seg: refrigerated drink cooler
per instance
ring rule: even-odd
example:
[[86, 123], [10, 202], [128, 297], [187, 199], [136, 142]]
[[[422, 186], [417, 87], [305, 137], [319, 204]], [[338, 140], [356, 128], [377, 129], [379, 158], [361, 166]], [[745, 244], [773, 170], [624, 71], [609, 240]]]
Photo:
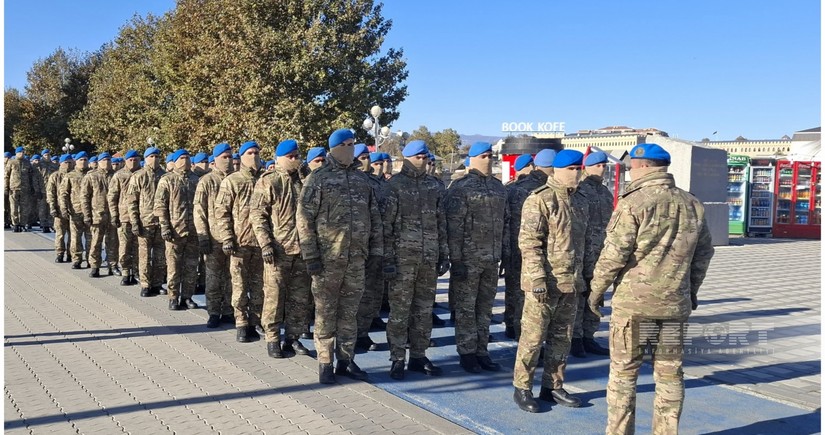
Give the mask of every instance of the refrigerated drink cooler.
[[728, 175], [727, 202], [729, 206], [729, 234], [734, 235], [740, 235], [745, 234], [748, 207], [746, 200], [748, 191], [749, 167], [750, 160], [749, 156], [731, 155], [728, 158]]
[[746, 212], [747, 232], [748, 236], [770, 236], [773, 228], [773, 214], [775, 194], [774, 185], [776, 162], [772, 159], [751, 159], [748, 176], [750, 191], [747, 201], [748, 206]]
[[777, 197], [773, 235], [777, 237], [802, 238], [821, 239], [821, 187], [820, 162], [790, 161], [781, 160], [777, 162], [778, 173], [776, 178], [775, 187]]

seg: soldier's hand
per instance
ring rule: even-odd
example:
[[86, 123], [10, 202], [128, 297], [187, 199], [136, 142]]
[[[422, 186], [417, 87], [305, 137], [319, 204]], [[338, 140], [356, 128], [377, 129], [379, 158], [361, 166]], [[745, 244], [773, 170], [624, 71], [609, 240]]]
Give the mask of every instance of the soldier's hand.
[[226, 256], [230, 256], [234, 254], [236, 250], [234, 243], [231, 241], [224, 243], [222, 246], [222, 250]]
[[390, 261], [386, 261], [383, 266], [383, 279], [387, 281], [392, 281], [396, 279], [397, 275], [397, 268], [394, 263]]
[[275, 257], [274, 248], [270, 245], [263, 247], [262, 250], [262, 257], [264, 262], [268, 264], [273, 265], [275, 262]]
[[691, 302], [692, 310], [696, 310], [698, 307], [698, 295], [692, 292], [691, 293], [690, 298], [691, 296]]
[[132, 231], [133, 235], [137, 237], [141, 237], [142, 231], [142, 226], [139, 222], [135, 222], [132, 226]]
[[546, 288], [540, 287], [532, 289], [532, 293], [536, 299], [539, 303], [545, 303], [547, 299], [547, 293]]
[[444, 259], [440, 259], [437, 265], [437, 272], [438, 276], [441, 276], [448, 272], [450, 268], [450, 263], [448, 260]]
[[172, 229], [166, 229], [161, 233], [161, 237], [164, 241], [168, 242], [172, 242], [173, 240], [173, 234], [171, 230]]
[[588, 307], [591, 312], [596, 315], [600, 318], [603, 316], [600, 309], [600, 304], [603, 304], [603, 298], [595, 298], [592, 294], [587, 299], [588, 303]]
[[450, 269], [451, 277], [459, 280], [463, 280], [467, 279], [468, 275], [467, 267], [461, 262], [453, 262]]
[[205, 255], [211, 254], [212, 250], [211, 241], [207, 239], [204, 239], [199, 241], [199, 248], [200, 254]]
[[315, 259], [307, 261], [306, 265], [307, 271], [309, 275], [314, 276], [320, 275], [323, 270], [323, 265], [319, 259]]

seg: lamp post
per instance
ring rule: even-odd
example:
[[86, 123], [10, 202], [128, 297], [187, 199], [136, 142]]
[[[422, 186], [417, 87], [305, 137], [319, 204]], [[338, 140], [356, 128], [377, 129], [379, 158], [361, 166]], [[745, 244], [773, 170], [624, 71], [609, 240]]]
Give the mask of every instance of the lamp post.
[[74, 150], [75, 146], [71, 144], [71, 139], [69, 138], [65, 138], [64, 141], [65, 145], [61, 148], [64, 152], [65, 153], [69, 153], [69, 152]]
[[379, 118], [383, 111], [382, 107], [375, 105], [370, 110], [370, 116], [365, 119], [362, 125], [363, 128], [372, 134], [375, 139], [376, 152], [380, 151], [380, 146], [390, 137], [390, 129], [388, 126], [380, 127]]

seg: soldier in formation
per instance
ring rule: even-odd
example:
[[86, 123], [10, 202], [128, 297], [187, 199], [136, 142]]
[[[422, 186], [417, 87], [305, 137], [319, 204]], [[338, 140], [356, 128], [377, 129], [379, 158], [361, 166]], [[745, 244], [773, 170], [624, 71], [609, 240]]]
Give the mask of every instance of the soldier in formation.
[[75, 165], [74, 170], [66, 174], [61, 181], [58, 195], [61, 209], [63, 213], [63, 218], [69, 221], [70, 229], [70, 248], [73, 269], [81, 269], [85, 250], [85, 258], [88, 265], [91, 242], [90, 228], [86, 225], [83, 213], [83, 197], [81, 191], [83, 178], [88, 171], [88, 156], [84, 150], [74, 155]]
[[108, 189], [113, 173], [111, 169], [111, 158], [108, 152], [104, 152], [98, 155], [98, 168], [90, 171], [83, 177], [80, 190], [84, 226], [88, 228], [91, 234], [91, 245], [89, 249], [89, 262], [91, 269], [89, 276], [95, 278], [100, 277], [100, 268], [102, 264], [102, 255], [104, 238], [105, 242], [109, 275], [113, 274], [112, 267], [118, 252], [118, 240], [115, 228], [111, 222], [111, 215], [108, 200]]
[[142, 298], [163, 294], [167, 292], [162, 286], [166, 273], [165, 247], [158, 224], [158, 219], [154, 212], [154, 198], [158, 182], [165, 172], [160, 166], [160, 149], [151, 146], [144, 151], [144, 166], [130, 177], [127, 195], [129, 218], [133, 235], [138, 239], [138, 261], [139, 280]]
[[118, 244], [118, 257], [114, 267], [114, 274], [122, 276], [120, 284], [125, 286], [138, 284], [136, 277], [137, 238], [133, 233], [128, 206], [128, 190], [131, 177], [139, 168], [139, 154], [134, 150], [129, 150], [123, 155], [124, 167], [116, 172], [111, 178], [107, 196], [112, 224], [117, 228]]
[[56, 263], [62, 263], [69, 260], [70, 255], [66, 254], [69, 247], [66, 238], [68, 236], [70, 229], [69, 219], [65, 217], [69, 212], [62, 207], [60, 199], [59, 188], [63, 180], [68, 173], [73, 170], [74, 160], [71, 154], [65, 154], [60, 157], [58, 170], [50, 175], [46, 187], [46, 194], [49, 211], [53, 219], [55, 238], [55, 245]]
[[37, 180], [38, 175], [29, 160], [24, 158], [24, 147], [16, 147], [15, 156], [7, 161], [5, 167], [5, 194], [9, 199], [11, 225], [14, 232], [28, 231], [26, 227], [31, 213], [31, 208], [36, 205], [36, 201], [43, 193]]

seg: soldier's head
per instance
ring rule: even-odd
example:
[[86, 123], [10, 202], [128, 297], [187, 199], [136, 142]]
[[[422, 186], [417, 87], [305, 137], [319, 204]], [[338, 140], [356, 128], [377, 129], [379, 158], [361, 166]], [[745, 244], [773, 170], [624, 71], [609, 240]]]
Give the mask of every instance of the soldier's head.
[[39, 154], [34, 154], [30, 159], [30, 161], [31, 165], [35, 166], [39, 166], [41, 157]]
[[7, 162], [12, 157], [12, 153], [10, 152], [5, 152], [4, 155], [4, 163]]
[[204, 152], [199, 152], [190, 160], [194, 168], [197, 168], [203, 171], [208, 170], [208, 154]]
[[354, 152], [353, 150], [354, 159], [357, 160], [360, 165], [360, 169], [364, 172], [369, 173], [371, 169], [369, 155], [369, 150], [366, 144], [361, 143], [354, 145]]
[[227, 174], [233, 172], [233, 155], [231, 146], [227, 143], [220, 143], [213, 148], [212, 155], [215, 167], [219, 171]]
[[554, 171], [553, 168], [553, 162], [556, 156], [556, 151], [549, 149], [545, 149], [538, 152], [533, 159], [533, 163], [536, 169], [542, 172], [548, 176], [552, 176]]
[[215, 159], [214, 156], [210, 155], [208, 157], [208, 162], [209, 168], [214, 168], [216, 167], [215, 163]]
[[43, 149], [40, 154], [41, 154], [42, 159], [47, 162], [51, 162], [52, 157], [49, 149]]
[[326, 150], [322, 147], [313, 147], [308, 151], [307, 156], [306, 163], [310, 171], [314, 170], [320, 167], [325, 163], [326, 155]]
[[566, 149], [557, 153], [554, 159], [553, 164], [554, 169], [553, 178], [565, 187], [571, 188], [575, 188], [578, 184], [580, 176], [583, 158], [583, 154], [577, 150]]
[[329, 153], [333, 158], [334, 160], [343, 165], [349, 165], [353, 163], [354, 159], [354, 133], [348, 129], [338, 129], [329, 136], [328, 143], [330, 149]]
[[96, 155], [89, 157], [89, 168], [92, 169], [97, 169], [98, 167], [98, 156]]
[[191, 164], [190, 155], [188, 151], [184, 149], [177, 149], [172, 155], [173, 162], [175, 166], [175, 172], [185, 172], [191, 170]]
[[288, 139], [279, 143], [276, 149], [275, 155], [276, 157], [275, 165], [288, 172], [289, 173], [294, 173], [300, 168], [301, 162], [297, 140]]
[[124, 158], [124, 165], [130, 172], [134, 172], [140, 168], [140, 157], [136, 150], [128, 150], [124, 155], [123, 160]]
[[65, 154], [60, 156], [59, 161], [60, 169], [64, 171], [68, 171], [71, 170], [74, 163], [73, 158], [71, 154]]
[[523, 154], [515, 159], [513, 166], [515, 173], [515, 178], [518, 179], [522, 176], [528, 174], [533, 171], [535, 167], [533, 164], [533, 157], [529, 154]]
[[240, 162], [241, 166], [257, 171], [260, 167], [260, 155], [259, 157], [260, 147], [255, 141], [248, 141], [241, 145], [239, 152]]
[[174, 171], [175, 167], [174, 158], [174, 153], [171, 153], [166, 156], [165, 163], [166, 164], [165, 169], [168, 172]]
[[384, 162], [384, 172], [383, 170], [384, 175], [388, 177], [392, 175], [393, 170], [392, 165], [392, 160], [391, 156], [387, 153], [381, 153], [383, 154]]
[[233, 171], [238, 171], [240, 170], [241, 162], [240, 155], [239, 153], [235, 153], [232, 155], [232, 159]]
[[630, 152], [631, 161], [630, 178], [634, 181], [648, 173], [653, 172], [665, 172], [671, 161], [670, 154], [659, 145], [654, 143], [636, 145]]
[[383, 169], [384, 165], [383, 158], [383, 154], [379, 152], [371, 152], [369, 156], [370, 165], [373, 175], [380, 177], [383, 175]]
[[145, 150], [144, 155], [144, 166], [149, 168], [153, 170], [157, 169], [160, 163], [159, 160], [160, 156], [160, 150], [155, 147], [150, 147]]
[[429, 161], [429, 150], [427, 144], [422, 140], [415, 140], [406, 144], [402, 151], [402, 155], [406, 161], [418, 172], [426, 172]]
[[98, 168], [104, 171], [110, 171], [112, 168], [112, 158], [108, 152], [101, 152], [97, 157]]
[[89, 168], [89, 157], [85, 151], [81, 151], [74, 155], [75, 167], [76, 170], [84, 171]]
[[603, 177], [607, 167], [608, 159], [607, 154], [603, 152], [599, 151], [598, 152], [590, 153], [587, 157], [584, 162], [586, 175], [591, 176]]
[[492, 162], [493, 158], [492, 151], [492, 145], [487, 142], [476, 142], [470, 147], [468, 155], [470, 159], [470, 168], [481, 172], [483, 175], [488, 176], [492, 174]]
[[17, 146], [15, 150], [15, 156], [17, 160], [19, 160], [23, 158], [24, 154], [24, 147], [20, 146]]

